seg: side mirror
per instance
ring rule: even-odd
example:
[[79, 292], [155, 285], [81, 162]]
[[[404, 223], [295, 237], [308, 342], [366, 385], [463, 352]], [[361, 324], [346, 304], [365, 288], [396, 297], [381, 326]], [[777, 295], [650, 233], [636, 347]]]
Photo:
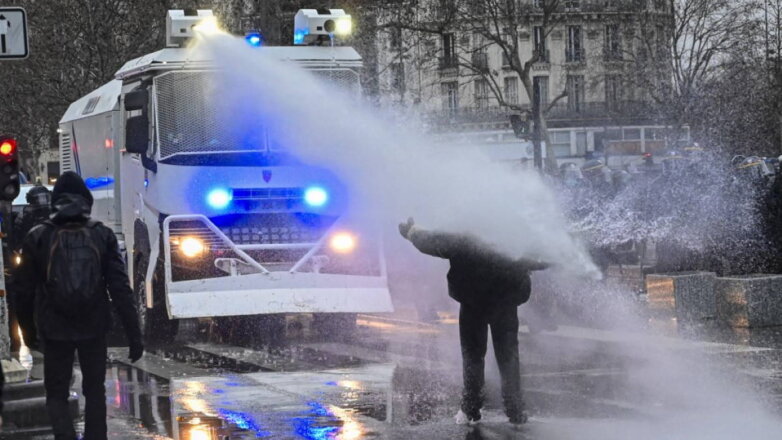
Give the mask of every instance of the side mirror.
[[126, 125], [125, 130], [126, 134], [125, 141], [125, 148], [127, 152], [138, 154], [145, 155], [148, 149], [149, 141], [149, 119], [145, 114], [129, 117], [126, 121]]
[[145, 89], [138, 89], [127, 93], [124, 97], [124, 107], [126, 111], [145, 110], [148, 104], [149, 100], [149, 92]]

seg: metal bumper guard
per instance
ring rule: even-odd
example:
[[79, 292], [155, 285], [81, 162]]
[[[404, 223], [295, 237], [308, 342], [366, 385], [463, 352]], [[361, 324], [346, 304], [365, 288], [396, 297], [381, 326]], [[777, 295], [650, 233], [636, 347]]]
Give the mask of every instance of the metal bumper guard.
[[[206, 217], [202, 215], [171, 215], [164, 220], [163, 227], [165, 257], [165, 273], [168, 313], [171, 319], [280, 313], [356, 313], [389, 312], [393, 311], [384, 263], [381, 263], [381, 276], [362, 276], [297, 272], [300, 268], [320, 250], [329, 234], [325, 234], [290, 270], [282, 272], [270, 272], [243, 250], [260, 250], [265, 245], [237, 245]], [[199, 221], [236, 254], [241, 260], [242, 266], [254, 268], [257, 273], [228, 275], [224, 277], [173, 282], [172, 278], [170, 224], [177, 221]], [[281, 245], [267, 245], [271, 248], [279, 249]]]

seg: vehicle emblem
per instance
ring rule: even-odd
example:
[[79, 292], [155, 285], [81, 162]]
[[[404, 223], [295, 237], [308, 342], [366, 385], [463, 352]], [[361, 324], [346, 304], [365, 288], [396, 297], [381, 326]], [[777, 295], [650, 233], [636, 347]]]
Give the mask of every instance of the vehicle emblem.
[[272, 177], [272, 172], [269, 170], [263, 170], [262, 173], [263, 179], [266, 183], [270, 182], [270, 181]]

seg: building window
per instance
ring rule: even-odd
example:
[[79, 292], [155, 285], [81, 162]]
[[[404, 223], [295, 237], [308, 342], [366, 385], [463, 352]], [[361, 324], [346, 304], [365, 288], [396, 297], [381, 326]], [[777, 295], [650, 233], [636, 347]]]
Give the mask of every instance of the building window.
[[580, 0], [564, 0], [564, 5], [566, 9], [576, 9], [580, 8]]
[[390, 32], [390, 39], [389, 41], [390, 49], [396, 51], [402, 49], [402, 30], [398, 27], [393, 27]]
[[504, 80], [504, 87], [503, 94], [505, 102], [508, 104], [514, 105], [519, 103], [518, 88], [518, 79], [515, 77], [506, 77]]
[[537, 8], [541, 8], [545, 7], [545, 0], [533, 0], [533, 7]]
[[549, 135], [553, 150], [554, 150], [555, 156], [560, 157], [571, 156], [571, 131], [550, 131]]
[[509, 57], [505, 51], [503, 49], [502, 54], [502, 68], [505, 69], [510, 69], [511, 67], [511, 61]]
[[538, 61], [545, 63], [549, 62], [548, 51], [546, 45], [545, 32], [545, 28], [542, 26], [533, 26], [533, 39], [534, 49], [538, 56]]
[[606, 106], [609, 111], [614, 111], [618, 110], [623, 97], [622, 92], [622, 83], [620, 75], [606, 75], [605, 80], [605, 96]]
[[668, 40], [666, 35], [664, 25], [656, 25], [656, 48], [659, 54], [664, 54], [667, 49], [668, 44], [667, 42]]
[[443, 110], [450, 115], [454, 115], [458, 112], [459, 104], [458, 82], [453, 81], [451, 82], [446, 82], [442, 83], [441, 88], [443, 104]]
[[665, 130], [660, 128], [646, 128], [644, 131], [644, 140], [665, 140]]
[[391, 85], [392, 89], [396, 92], [402, 91], [405, 79], [405, 74], [404, 65], [401, 63], [393, 63], [391, 66], [391, 70], [392, 76]]
[[489, 100], [489, 85], [487, 80], [483, 79], [476, 79], [474, 82], [474, 99], [476, 107], [482, 109], [488, 108]]
[[445, 68], [450, 67], [455, 67], [457, 63], [455, 45], [455, 40], [453, 34], [448, 33], [442, 35], [442, 49], [443, 49], [441, 66]]
[[568, 110], [572, 111], [579, 112], [584, 110], [585, 103], [584, 76], [582, 75], [567, 75], [567, 88]]
[[475, 51], [485, 52], [488, 47], [487, 40], [483, 34], [475, 32], [472, 36], [472, 49]]
[[627, 128], [623, 129], [623, 140], [631, 141], [640, 140], [641, 140], [641, 129], [639, 128]]
[[606, 60], [622, 60], [622, 46], [620, 28], [618, 24], [608, 24], [605, 28], [605, 56]]
[[549, 102], [549, 80], [548, 76], [534, 76], [533, 81], [534, 102], [538, 105], [544, 110], [548, 106]]
[[582, 30], [581, 26], [567, 26], [568, 37], [566, 51], [566, 62], [579, 62], [583, 61], [583, 51]]

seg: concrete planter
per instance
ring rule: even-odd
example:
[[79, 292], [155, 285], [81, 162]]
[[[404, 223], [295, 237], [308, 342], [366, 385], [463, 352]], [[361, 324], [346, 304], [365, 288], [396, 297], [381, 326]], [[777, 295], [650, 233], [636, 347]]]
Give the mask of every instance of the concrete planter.
[[719, 317], [721, 321], [733, 327], [759, 327], [778, 326], [782, 325], [782, 275], [765, 275], [761, 274], [718, 278], [715, 285]]
[[696, 323], [717, 318], [717, 304], [715, 296], [715, 290], [716, 274], [711, 272], [681, 272], [665, 274], [651, 274], [646, 276], [646, 286], [647, 298], [650, 310], [655, 313], [675, 316], [680, 323]]

